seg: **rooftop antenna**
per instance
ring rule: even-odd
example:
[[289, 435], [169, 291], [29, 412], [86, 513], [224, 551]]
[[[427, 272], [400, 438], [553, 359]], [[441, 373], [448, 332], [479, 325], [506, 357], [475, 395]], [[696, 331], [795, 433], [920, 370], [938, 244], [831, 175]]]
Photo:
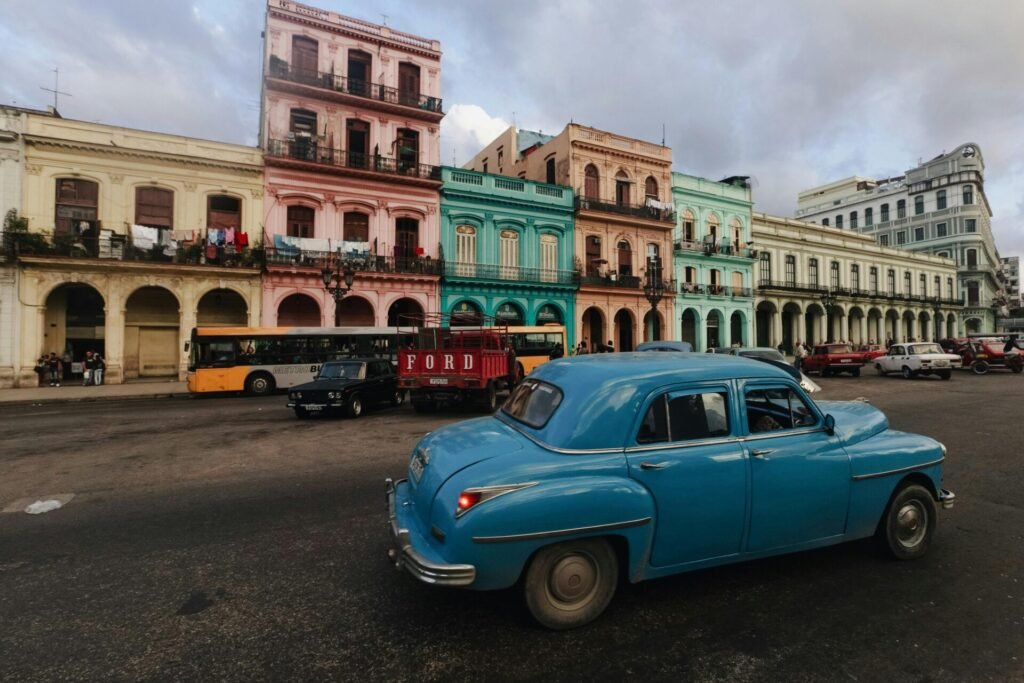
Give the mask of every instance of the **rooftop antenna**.
[[665, 147], [665, 133], [666, 129], [665, 124], [663, 121], [662, 129], [662, 133], [661, 146]]
[[53, 71], [55, 75], [55, 85], [53, 89], [40, 86], [40, 89], [52, 93], [54, 98], [54, 102], [53, 106], [55, 110], [58, 110], [58, 96], [60, 95], [73, 96], [69, 93], [65, 92], [59, 90], [59, 68], [55, 68]]
[[386, 14], [381, 14], [383, 21], [383, 25], [386, 26], [387, 26], [388, 15]]

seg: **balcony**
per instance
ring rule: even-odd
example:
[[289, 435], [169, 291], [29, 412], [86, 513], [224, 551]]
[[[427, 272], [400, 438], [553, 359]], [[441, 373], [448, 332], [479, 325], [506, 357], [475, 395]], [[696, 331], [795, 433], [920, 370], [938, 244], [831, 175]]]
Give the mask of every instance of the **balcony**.
[[315, 138], [298, 137], [293, 140], [272, 139], [268, 141], [265, 152], [266, 160], [269, 165], [287, 166], [317, 172], [323, 172], [433, 187], [439, 187], [441, 180], [441, 167], [367, 153], [334, 149], [322, 144]]
[[[365, 255], [363, 256], [344, 256], [341, 261], [344, 266], [348, 266], [358, 273], [403, 274], [413, 274], [439, 276], [444, 272], [444, 261], [420, 256], [406, 257]], [[268, 268], [275, 266], [295, 268], [306, 268], [317, 272], [327, 265], [338, 264], [338, 253], [328, 251], [312, 251], [289, 248], [268, 247], [264, 250], [265, 262]]]
[[[593, 274], [581, 275], [575, 274], [577, 282], [582, 286], [615, 288], [639, 290], [644, 289], [645, 281], [641, 277], [629, 275], [619, 275], [615, 273], [610, 273], [606, 275]], [[674, 294], [678, 288], [675, 279], [662, 282], [665, 294]]]
[[839, 297], [862, 298], [890, 301], [896, 301], [926, 305], [933, 305], [937, 301], [940, 305], [953, 306], [964, 306], [964, 298], [938, 298], [926, 295], [863, 289], [839, 287], [831, 289], [820, 284], [802, 283], [791, 281], [763, 280], [758, 281], [758, 289], [765, 290], [773, 289], [790, 292], [803, 293], [813, 296], [818, 296], [828, 291]]
[[679, 294], [684, 297], [689, 296], [700, 296], [730, 298], [748, 298], [753, 296], [752, 288], [746, 287], [739, 287], [716, 284], [707, 284], [684, 282], [679, 284]]
[[446, 277], [454, 279], [481, 280], [550, 284], [555, 285], [574, 285], [576, 281], [576, 272], [569, 270], [557, 270], [526, 267], [513, 267], [487, 264], [465, 263], [447, 261], [444, 267], [444, 273]]
[[719, 243], [712, 241], [698, 241], [681, 239], [674, 242], [674, 252], [685, 252], [702, 253], [706, 256], [727, 256], [746, 259], [756, 259], [758, 254], [756, 250], [741, 242]]
[[29, 232], [8, 232], [3, 235], [3, 252], [6, 260], [12, 262], [23, 257], [32, 257], [66, 259], [87, 259], [105, 263], [125, 262], [191, 266], [240, 268], [257, 270], [262, 267], [263, 259], [262, 248], [207, 245], [196, 243], [175, 242], [146, 248], [134, 245], [129, 235], [118, 234], [108, 230], [100, 230], [100, 235], [91, 237]]
[[[442, 102], [441, 98], [372, 83], [335, 74], [297, 68], [275, 57], [271, 57], [268, 74], [268, 78], [281, 82], [273, 84], [276, 89], [310, 95], [316, 97], [371, 107], [408, 116], [425, 115], [429, 120], [437, 122], [443, 117]], [[321, 92], [305, 92], [314, 87]]]
[[577, 195], [575, 199], [575, 208], [579, 211], [593, 211], [614, 214], [675, 225], [676, 214], [673, 209], [657, 207], [645, 204], [619, 203]]

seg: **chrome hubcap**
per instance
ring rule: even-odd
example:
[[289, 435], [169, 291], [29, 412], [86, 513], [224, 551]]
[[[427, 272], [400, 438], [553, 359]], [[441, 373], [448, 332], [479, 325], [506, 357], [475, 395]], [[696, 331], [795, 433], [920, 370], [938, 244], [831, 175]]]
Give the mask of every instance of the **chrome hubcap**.
[[352, 410], [353, 414], [358, 415], [361, 413], [361, 403], [358, 399], [352, 403]]
[[574, 605], [589, 600], [596, 587], [598, 579], [598, 571], [595, 562], [589, 556], [581, 554], [572, 554], [559, 559], [552, 568], [549, 578], [549, 589], [553, 597], [560, 602]]
[[927, 513], [917, 501], [912, 501], [903, 505], [897, 512], [896, 520], [897, 540], [903, 547], [912, 548], [918, 545], [924, 538], [928, 523]]

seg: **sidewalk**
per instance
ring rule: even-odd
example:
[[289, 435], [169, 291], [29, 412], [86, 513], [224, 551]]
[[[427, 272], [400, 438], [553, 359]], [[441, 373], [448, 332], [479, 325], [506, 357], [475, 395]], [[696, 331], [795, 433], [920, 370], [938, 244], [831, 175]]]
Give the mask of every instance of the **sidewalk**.
[[187, 397], [188, 393], [186, 383], [175, 381], [137, 382], [86, 387], [72, 381], [59, 387], [44, 386], [35, 388], [17, 388], [0, 390], [0, 406], [100, 401]]

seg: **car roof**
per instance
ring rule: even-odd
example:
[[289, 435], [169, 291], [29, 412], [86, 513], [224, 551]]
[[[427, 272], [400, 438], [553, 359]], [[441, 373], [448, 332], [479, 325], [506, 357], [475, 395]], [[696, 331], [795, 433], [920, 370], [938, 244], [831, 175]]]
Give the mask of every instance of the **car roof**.
[[735, 347], [731, 349], [737, 353], [750, 352], [768, 352], [779, 353], [777, 348], [769, 347]]
[[728, 355], [675, 352], [656, 353], [633, 352], [585, 355], [549, 361], [533, 370], [528, 378], [551, 383], [563, 391], [562, 402], [544, 427], [535, 429], [507, 418], [517, 429], [550, 446], [574, 450], [622, 448], [645, 398], [653, 392], [670, 385], [743, 379], [762, 379], [792, 382], [791, 375], [777, 367], [759, 360]]
[[328, 360], [323, 363], [324, 365], [349, 362], [370, 362], [384, 360], [388, 360], [385, 358], [361, 357], [351, 357], [349, 358], [340, 358]]
[[646, 351], [662, 349], [670, 349], [682, 352], [692, 351], [693, 346], [689, 342], [677, 341], [659, 341], [643, 342], [636, 347], [636, 351]]

